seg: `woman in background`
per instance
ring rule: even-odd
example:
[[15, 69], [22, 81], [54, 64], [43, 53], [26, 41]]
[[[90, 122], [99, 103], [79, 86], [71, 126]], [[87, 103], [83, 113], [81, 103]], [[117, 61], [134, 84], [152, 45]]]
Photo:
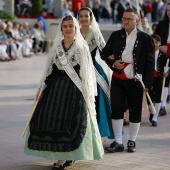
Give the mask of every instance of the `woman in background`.
[[[78, 13], [78, 18], [80, 25], [80, 29], [81, 33], [88, 45], [95, 68], [96, 74], [96, 79], [98, 83], [97, 85], [98, 89], [98, 95], [96, 98], [96, 106], [98, 125], [101, 136], [102, 137], [107, 137], [112, 138], [114, 137], [112, 127], [111, 116], [110, 95], [110, 89], [109, 85], [111, 80], [112, 75], [112, 71], [110, 69], [100, 57], [100, 52], [103, 48], [105, 45], [105, 41], [102, 35], [98, 25], [94, 16], [91, 9], [87, 7], [86, 8], [82, 8]], [[107, 86], [103, 86], [104, 83]]]

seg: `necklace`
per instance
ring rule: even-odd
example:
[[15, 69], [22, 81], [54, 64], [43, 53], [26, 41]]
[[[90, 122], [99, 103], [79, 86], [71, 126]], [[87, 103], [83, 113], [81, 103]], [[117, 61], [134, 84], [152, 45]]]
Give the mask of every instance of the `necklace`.
[[62, 45], [64, 50], [67, 55], [70, 48], [71, 48], [75, 40], [74, 40], [68, 48], [65, 47], [64, 40], [62, 40]]

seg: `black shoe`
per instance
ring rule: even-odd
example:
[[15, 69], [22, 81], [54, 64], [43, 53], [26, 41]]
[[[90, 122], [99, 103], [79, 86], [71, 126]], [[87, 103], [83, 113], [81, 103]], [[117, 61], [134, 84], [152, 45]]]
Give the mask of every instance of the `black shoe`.
[[124, 119], [123, 124], [124, 127], [126, 124], [126, 119]]
[[72, 166], [74, 164], [75, 160], [66, 160], [66, 163], [65, 161], [64, 166]]
[[165, 107], [162, 107], [159, 112], [159, 115], [166, 115], [167, 114], [166, 111]]
[[110, 153], [119, 152], [123, 152], [124, 151], [124, 147], [123, 144], [119, 144], [115, 141], [109, 145], [111, 146], [109, 147], [105, 147], [105, 151]]
[[152, 121], [152, 126], [157, 126], [157, 122], [156, 121]]
[[57, 166], [56, 166], [51, 169], [53, 170], [64, 170], [65, 167], [61, 165]]
[[128, 140], [127, 147], [127, 152], [130, 152], [131, 153], [136, 151], [136, 145], [134, 141], [132, 141]]
[[169, 93], [167, 97], [167, 102], [169, 102], [170, 98], [170, 97]]
[[150, 113], [149, 120], [151, 122], [152, 122], [153, 114]]

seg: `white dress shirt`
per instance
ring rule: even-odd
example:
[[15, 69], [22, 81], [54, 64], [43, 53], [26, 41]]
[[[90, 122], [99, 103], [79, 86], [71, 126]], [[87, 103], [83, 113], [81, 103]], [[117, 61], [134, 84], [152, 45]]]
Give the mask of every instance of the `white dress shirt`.
[[159, 51], [158, 49], [156, 52], [155, 50], [155, 71], [157, 71], [157, 62]]
[[128, 77], [130, 79], [134, 78], [134, 73], [133, 58], [133, 50], [134, 46], [137, 36], [137, 29], [135, 28], [129, 35], [126, 31], [126, 44], [125, 49], [122, 54], [122, 60], [125, 62], [130, 63], [129, 65], [124, 68], [124, 72], [127, 78]]
[[126, 31], [126, 45], [124, 50], [122, 54], [122, 59], [124, 62], [133, 63], [133, 50], [134, 46], [137, 36], [137, 29], [135, 28], [129, 35]]

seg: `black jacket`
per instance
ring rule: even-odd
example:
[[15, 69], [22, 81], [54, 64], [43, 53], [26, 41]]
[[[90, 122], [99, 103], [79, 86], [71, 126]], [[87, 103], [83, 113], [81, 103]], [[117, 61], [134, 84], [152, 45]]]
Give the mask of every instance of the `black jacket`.
[[167, 45], [167, 41], [169, 32], [169, 19], [165, 19], [167, 20], [163, 20], [159, 21], [159, 22], [156, 28], [155, 33], [156, 34], [158, 34], [161, 38], [161, 45]]
[[159, 50], [158, 59], [157, 58], [157, 63], [154, 64], [157, 64], [157, 68], [158, 74], [159, 76], [163, 76], [164, 68], [164, 66], [166, 66], [167, 57], [165, 53]]
[[[142, 74], [144, 85], [145, 83], [146, 88], [150, 88], [152, 84], [153, 79], [154, 67], [155, 62], [154, 59], [154, 53], [155, 55], [154, 48], [154, 44], [152, 38], [147, 34], [139, 30], [137, 30], [137, 37], [134, 46], [133, 53], [134, 69], [135, 73]], [[121, 59], [122, 53], [126, 45], [126, 34], [125, 29], [121, 29], [112, 33], [105, 47], [102, 51], [101, 57], [113, 71], [119, 73], [122, 71], [112, 67], [114, 63], [114, 61], [120, 59]], [[115, 60], [113, 60], [109, 59], [108, 57], [113, 54], [114, 54], [115, 58]]]

